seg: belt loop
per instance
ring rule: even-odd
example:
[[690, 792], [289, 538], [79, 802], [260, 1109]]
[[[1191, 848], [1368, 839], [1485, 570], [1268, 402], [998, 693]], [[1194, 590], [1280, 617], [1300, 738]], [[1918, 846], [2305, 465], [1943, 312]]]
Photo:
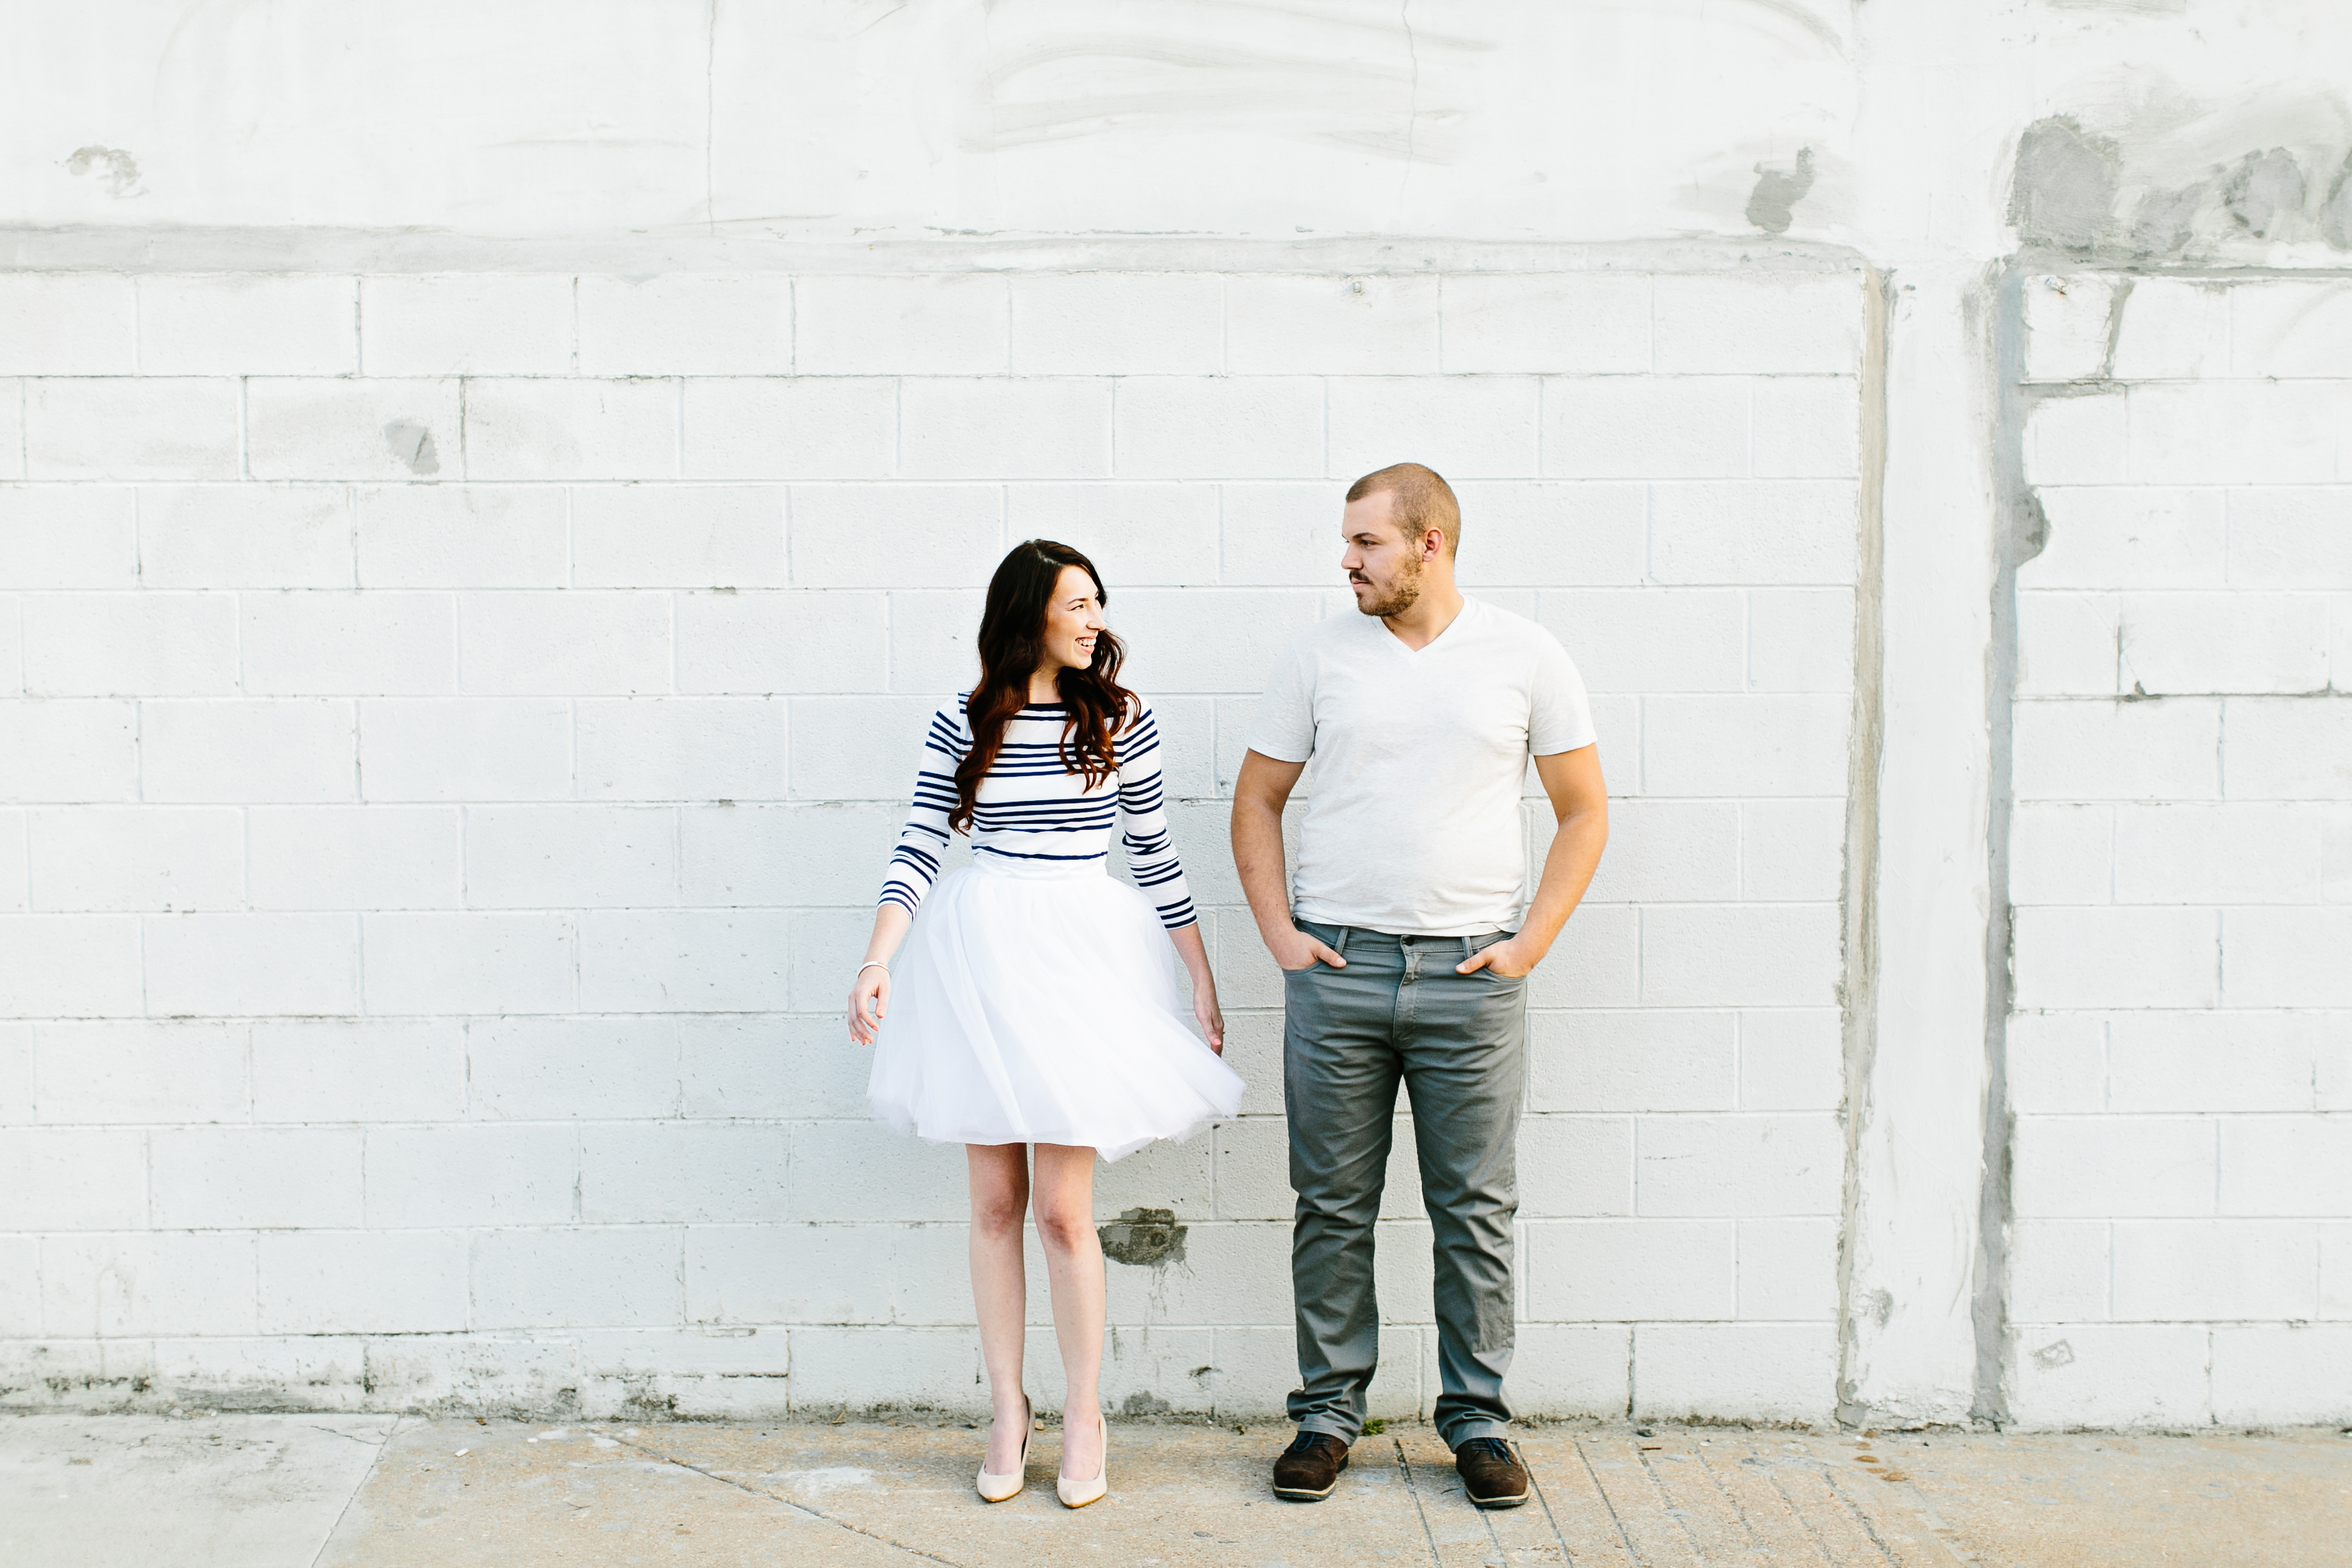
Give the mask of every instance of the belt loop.
[[1346, 959], [1349, 938], [1352, 928], [1342, 925], [1338, 929], [1336, 941], [1333, 945], [1335, 950], [1342, 961]]
[[1466, 962], [1475, 956], [1475, 950], [1472, 945], [1472, 937], [1466, 935], [1461, 938], [1464, 948], [1464, 961]]

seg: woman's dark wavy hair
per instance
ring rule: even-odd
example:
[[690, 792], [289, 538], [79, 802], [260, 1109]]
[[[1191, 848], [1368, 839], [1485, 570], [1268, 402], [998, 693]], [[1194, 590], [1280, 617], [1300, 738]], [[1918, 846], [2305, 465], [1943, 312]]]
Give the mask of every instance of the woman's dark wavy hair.
[[[1007, 722], [1027, 703], [1030, 677], [1042, 660], [1044, 626], [1060, 574], [1074, 566], [1092, 578], [1098, 599], [1107, 605], [1109, 595], [1089, 558], [1071, 547], [1051, 540], [1029, 539], [1014, 547], [1001, 562], [989, 584], [977, 641], [982, 674], [967, 702], [966, 717], [974, 742], [954, 772], [958, 800], [949, 821], [953, 830], [970, 832], [980, 785], [1000, 754]], [[1136, 698], [1116, 680], [1125, 653], [1121, 643], [1107, 629], [1098, 634], [1091, 664], [1085, 671], [1065, 666], [1057, 676], [1058, 695], [1066, 711], [1059, 754], [1066, 769], [1080, 774], [1090, 790], [1110, 777], [1117, 767], [1115, 738], [1130, 716]]]

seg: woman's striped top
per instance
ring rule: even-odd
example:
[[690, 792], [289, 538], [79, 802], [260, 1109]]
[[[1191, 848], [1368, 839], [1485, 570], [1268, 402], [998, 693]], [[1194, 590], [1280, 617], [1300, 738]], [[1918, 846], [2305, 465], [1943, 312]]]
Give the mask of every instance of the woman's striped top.
[[[1195, 923], [1197, 918], [1171, 835], [1163, 802], [1156, 721], [1150, 707], [1139, 700], [1137, 713], [1113, 741], [1118, 768], [1112, 777], [1089, 791], [1081, 775], [1066, 770], [1059, 752], [1066, 712], [1062, 705], [1028, 705], [1008, 720], [999, 755], [979, 787], [971, 831], [973, 853], [1027, 861], [1106, 862], [1114, 819], [1123, 818], [1122, 846], [1132, 878], [1171, 931]], [[957, 801], [954, 770], [974, 744], [965, 715], [966, 698], [960, 697], [932, 716], [909, 815], [894, 851], [880, 900], [915, 910], [940, 873], [940, 857], [951, 838], [948, 821]]]

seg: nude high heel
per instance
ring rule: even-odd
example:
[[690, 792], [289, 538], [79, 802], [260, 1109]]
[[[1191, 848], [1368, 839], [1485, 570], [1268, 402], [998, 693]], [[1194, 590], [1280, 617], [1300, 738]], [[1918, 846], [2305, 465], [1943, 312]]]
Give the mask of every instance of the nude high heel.
[[1034, 1407], [1024, 1396], [1024, 1416], [1023, 1423], [1023, 1441], [1015, 1469], [1008, 1474], [994, 1474], [985, 1469], [985, 1458], [975, 1480], [980, 1497], [991, 1503], [1008, 1500], [1022, 1491], [1025, 1484], [1025, 1464], [1031, 1432], [1034, 1427]]
[[1104, 1453], [1097, 1476], [1090, 1480], [1076, 1481], [1057, 1475], [1056, 1489], [1058, 1499], [1065, 1507], [1073, 1510], [1085, 1507], [1107, 1494], [1107, 1479], [1108, 1442], [1107, 1419], [1098, 1415], [1098, 1424], [1102, 1427]]

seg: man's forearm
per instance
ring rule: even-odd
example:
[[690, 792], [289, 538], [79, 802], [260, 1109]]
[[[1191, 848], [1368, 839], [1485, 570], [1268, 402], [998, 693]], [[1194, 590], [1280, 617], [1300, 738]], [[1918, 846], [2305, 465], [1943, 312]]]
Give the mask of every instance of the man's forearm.
[[1606, 842], [1608, 830], [1605, 812], [1575, 811], [1561, 820], [1544, 862], [1535, 896], [1531, 901], [1519, 935], [1520, 941], [1532, 945], [1538, 953], [1548, 950], [1585, 894]]
[[1262, 936], [1293, 928], [1286, 885], [1286, 861], [1280, 812], [1251, 800], [1236, 800], [1232, 824], [1237, 874]]

